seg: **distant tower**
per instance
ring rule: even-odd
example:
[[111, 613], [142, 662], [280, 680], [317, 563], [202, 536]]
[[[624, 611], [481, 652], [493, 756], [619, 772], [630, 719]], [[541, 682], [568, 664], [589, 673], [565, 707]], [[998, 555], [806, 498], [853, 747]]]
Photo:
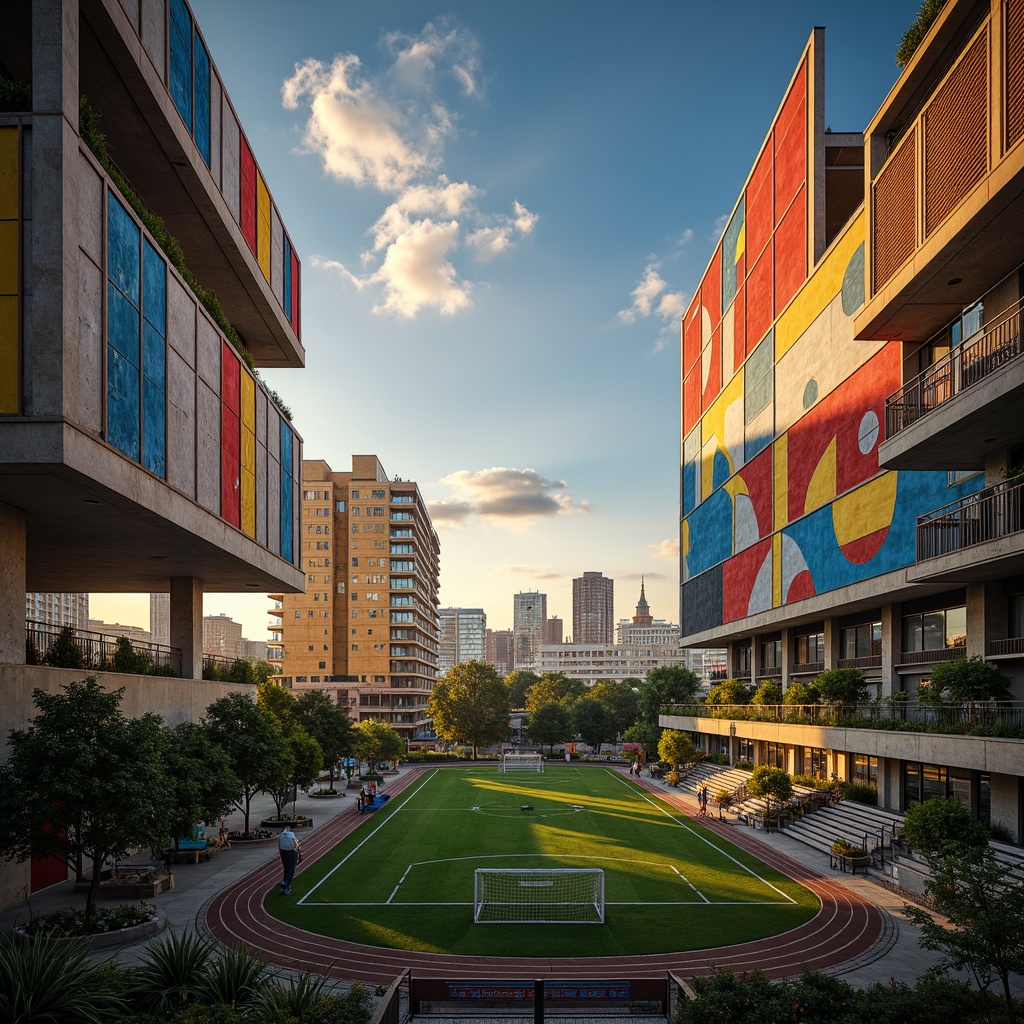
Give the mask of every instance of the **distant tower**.
[[170, 593], [150, 593], [150, 631], [152, 642], [167, 646], [170, 642]]
[[648, 604], [645, 597], [644, 584], [644, 579], [642, 576], [641, 591], [640, 598], [636, 607], [636, 613], [632, 619], [634, 626], [640, 626], [649, 627], [653, 625], [653, 618], [650, 613]]
[[602, 572], [585, 572], [582, 577], [573, 579], [573, 643], [578, 643], [611, 644], [614, 640], [614, 581], [603, 576]]
[[515, 644], [514, 658], [515, 668], [533, 670], [539, 663], [547, 615], [546, 594], [535, 592], [521, 592], [514, 595], [513, 629]]

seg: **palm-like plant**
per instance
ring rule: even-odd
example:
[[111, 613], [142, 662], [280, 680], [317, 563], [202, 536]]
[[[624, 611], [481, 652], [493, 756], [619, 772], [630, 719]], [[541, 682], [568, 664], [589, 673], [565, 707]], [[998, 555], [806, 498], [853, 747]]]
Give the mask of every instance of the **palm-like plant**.
[[150, 1005], [155, 1004], [161, 1013], [171, 1012], [199, 998], [204, 990], [214, 949], [213, 943], [193, 932], [186, 932], [179, 935], [171, 935], [151, 943], [147, 946], [142, 963], [135, 971], [134, 994]]
[[117, 1019], [125, 1009], [125, 1003], [116, 993], [111, 972], [88, 962], [86, 950], [70, 946], [57, 946], [41, 943], [17, 947], [6, 941], [0, 947], [0, 1019], [9, 1024], [100, 1024]]
[[256, 1012], [258, 1017], [270, 1021], [293, 1019], [301, 1020], [315, 1019], [323, 1015], [324, 1005], [330, 997], [327, 988], [327, 978], [301, 974], [289, 980], [288, 985], [268, 984], [259, 998]]
[[200, 984], [200, 997], [205, 1003], [226, 1005], [237, 1008], [257, 1003], [263, 996], [274, 977], [268, 966], [247, 948], [227, 949], [218, 956], [212, 959]]

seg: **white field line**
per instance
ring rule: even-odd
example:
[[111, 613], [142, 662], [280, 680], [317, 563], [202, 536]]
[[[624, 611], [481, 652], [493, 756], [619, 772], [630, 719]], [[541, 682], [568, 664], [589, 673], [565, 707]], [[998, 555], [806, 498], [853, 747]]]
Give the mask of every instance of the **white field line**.
[[678, 818], [650, 797], [647, 791], [633, 787], [619, 774], [606, 768], [607, 772], [623, 784], [637, 792], [647, 802], [657, 809], [667, 817], [705, 843], [722, 856], [730, 860], [753, 877], [769, 888], [776, 892], [789, 903], [795, 904], [798, 902], [773, 884], [769, 882], [752, 869], [696, 831], [684, 820]]
[[[781, 908], [783, 905], [777, 901], [766, 902], [748, 901], [741, 901], [713, 903], [703, 899], [699, 901], [660, 901], [656, 902], [634, 901], [606, 901], [605, 906], [630, 906], [653, 907], [684, 906], [716, 908], [725, 907], [752, 906], [771, 908]], [[473, 901], [461, 902], [413, 902], [393, 903], [389, 900], [384, 902], [320, 902], [306, 905], [312, 909], [332, 907], [394, 907], [398, 908], [413, 907], [474, 906]]]
[[672, 868], [679, 876], [694, 892], [698, 896], [707, 903], [711, 902], [688, 880], [684, 874], [677, 869], [674, 865], [670, 865]]

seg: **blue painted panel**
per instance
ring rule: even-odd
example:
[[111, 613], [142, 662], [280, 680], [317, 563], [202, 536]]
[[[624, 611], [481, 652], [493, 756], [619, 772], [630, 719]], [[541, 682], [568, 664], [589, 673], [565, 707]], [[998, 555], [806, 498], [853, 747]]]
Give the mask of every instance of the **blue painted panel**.
[[109, 197], [108, 212], [107, 275], [127, 298], [138, 308], [140, 294], [139, 263], [141, 232], [126, 209], [111, 193]]
[[169, 91], [173, 101], [190, 133], [193, 129], [192, 83], [192, 20], [184, 0], [170, 0], [170, 25], [169, 44], [170, 62]]
[[145, 378], [161, 389], [165, 391], [166, 375], [166, 345], [164, 339], [147, 323], [143, 324], [143, 341], [142, 368]]
[[112, 283], [108, 282], [108, 302], [107, 317], [108, 345], [113, 348], [134, 367], [138, 368], [140, 347], [138, 311]]
[[152, 244], [147, 240], [143, 240], [143, 315], [162, 337], [166, 337], [166, 264]]
[[108, 347], [107, 432], [107, 439], [109, 443], [135, 461], [139, 461], [139, 369], [127, 361], [114, 348]]
[[161, 477], [166, 477], [166, 402], [164, 388], [147, 378], [143, 379], [143, 465], [152, 472]]
[[289, 322], [292, 320], [292, 249], [289, 239], [285, 235], [284, 242], [284, 258], [283, 262], [284, 270], [283, 294], [284, 304], [284, 311]]
[[683, 514], [688, 515], [697, 506], [696, 497], [697, 463], [691, 462], [682, 467]]
[[194, 117], [193, 138], [200, 153], [208, 167], [210, 163], [210, 92], [210, 58], [199, 34], [196, 30], [193, 35], [193, 55]]
[[712, 487], [717, 488], [724, 484], [732, 474], [732, 470], [730, 462], [725, 452], [718, 449], [713, 453], [712, 466]]
[[744, 441], [744, 457], [745, 463], [749, 463], [754, 457], [766, 448], [772, 442], [773, 438], [771, 432], [749, 433]]
[[719, 488], [700, 504], [686, 519], [691, 547], [686, 557], [687, 575], [691, 579], [732, 555], [733, 539], [733, 510], [731, 498], [724, 488]]

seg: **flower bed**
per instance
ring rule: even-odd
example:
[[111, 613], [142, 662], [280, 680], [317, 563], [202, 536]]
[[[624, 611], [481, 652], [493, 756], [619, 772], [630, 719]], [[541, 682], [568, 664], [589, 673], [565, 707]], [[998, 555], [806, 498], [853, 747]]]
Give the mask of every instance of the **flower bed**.
[[311, 828], [313, 824], [313, 818], [306, 816], [296, 816], [280, 819], [268, 818], [261, 821], [261, 829], [274, 829], [278, 830], [283, 829], [286, 825], [292, 827]]
[[257, 829], [251, 829], [247, 832], [242, 830], [233, 830], [228, 832], [227, 837], [229, 843], [241, 842], [245, 843], [266, 842], [276, 838], [276, 834], [268, 828], [261, 828]]
[[23, 926], [18, 928], [18, 932], [33, 939], [70, 939], [131, 929], [157, 920], [157, 911], [155, 905], [143, 902], [136, 904], [99, 908], [92, 928], [86, 931], [84, 910], [67, 909], [33, 917]]

